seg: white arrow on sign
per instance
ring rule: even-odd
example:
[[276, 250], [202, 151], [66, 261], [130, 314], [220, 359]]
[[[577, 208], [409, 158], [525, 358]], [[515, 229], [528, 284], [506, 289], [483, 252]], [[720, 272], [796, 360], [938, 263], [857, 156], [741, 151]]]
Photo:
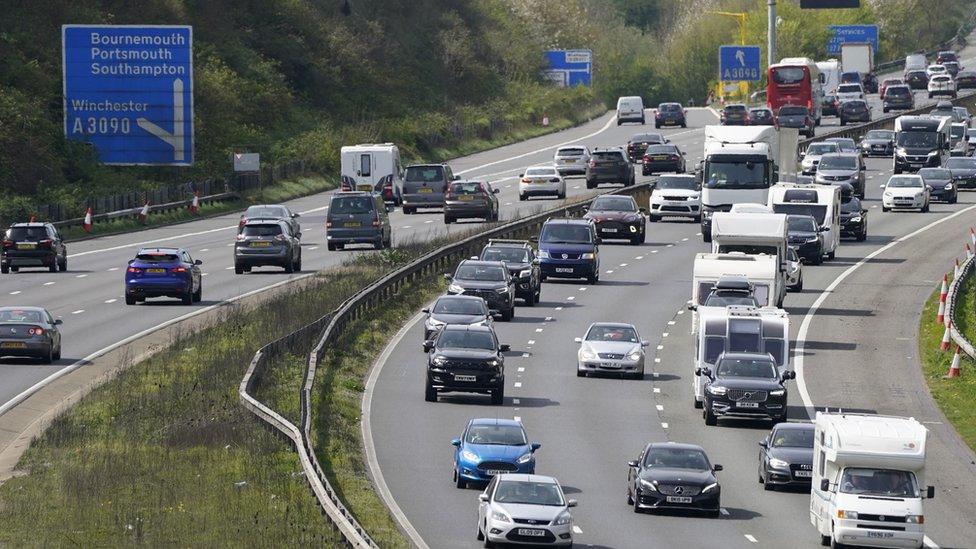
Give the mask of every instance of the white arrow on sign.
[[154, 123], [146, 119], [141, 117], [137, 119], [137, 125], [141, 128], [172, 146], [174, 150], [174, 161], [183, 161], [185, 157], [184, 142], [184, 129], [183, 81], [180, 79], [175, 79], [173, 83], [173, 132], [169, 133]]
[[745, 65], [745, 54], [743, 50], [737, 50], [735, 54], [736, 59], [739, 61], [740, 65], [744, 67]]

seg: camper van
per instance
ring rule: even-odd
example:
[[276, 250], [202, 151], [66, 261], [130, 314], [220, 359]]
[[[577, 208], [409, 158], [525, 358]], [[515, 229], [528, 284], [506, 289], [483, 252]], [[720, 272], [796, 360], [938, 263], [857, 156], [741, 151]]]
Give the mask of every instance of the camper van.
[[829, 60], [815, 62], [820, 73], [823, 91], [825, 95], [831, 95], [835, 93], [840, 83], [841, 68], [840, 63], [837, 59], [829, 59]]
[[926, 428], [913, 418], [858, 414], [817, 412], [815, 419], [814, 455], [810, 504], [810, 521], [816, 527], [824, 545], [838, 546], [844, 544], [878, 547], [921, 548], [924, 543], [924, 516], [922, 499], [934, 497], [934, 487], [925, 485]]
[[[709, 368], [714, 369], [716, 360], [723, 352], [769, 353], [773, 358], [781, 375], [789, 367], [789, 319], [786, 311], [772, 307], [729, 306], [723, 309], [709, 308], [698, 313], [696, 345], [692, 372], [700, 372], [700, 368]], [[701, 408], [704, 401], [703, 390], [708, 377], [703, 375], [692, 375], [695, 408]]]
[[362, 191], [380, 193], [386, 203], [398, 206], [402, 204], [403, 169], [398, 147], [390, 142], [382, 144], [361, 144], [353, 146], [343, 146], [340, 151], [341, 175], [341, 191]]
[[775, 213], [742, 213], [716, 212], [712, 219], [712, 253], [742, 252], [746, 254], [765, 254], [776, 258], [780, 280], [776, 285], [773, 303], [780, 307], [785, 293], [785, 273], [787, 269], [787, 253], [788, 231], [786, 215]]
[[[817, 223], [823, 239], [823, 254], [829, 259], [833, 259], [840, 242], [840, 217], [841, 187], [833, 185], [786, 183], [780, 183], [770, 188], [769, 205], [776, 213], [791, 215], [808, 215], [814, 217]], [[790, 245], [795, 247], [803, 243], [789, 242]]]

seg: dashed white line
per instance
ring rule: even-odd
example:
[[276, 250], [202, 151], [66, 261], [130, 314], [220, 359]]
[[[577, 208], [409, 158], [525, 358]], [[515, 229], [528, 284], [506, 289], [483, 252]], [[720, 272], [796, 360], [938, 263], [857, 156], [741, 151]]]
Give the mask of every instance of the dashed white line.
[[553, 310], [558, 311], [564, 310], [562, 306], [558, 306]]
[[653, 254], [658, 253], [658, 250], [651, 250], [653, 251], [649, 252]]
[[515, 416], [512, 418], [516, 421], [521, 422], [521, 417], [519, 416]]
[[78, 310], [72, 311], [71, 314], [80, 314], [86, 311], [84, 309], [80, 309]]
[[674, 247], [674, 244], [669, 244], [665, 247], [671, 248], [669, 247]]
[[675, 325], [677, 321], [671, 320], [666, 323], [669, 325]]
[[685, 242], [689, 240], [690, 239], [686, 237], [686, 238], [681, 239], [681, 242]]
[[433, 223], [433, 220], [428, 220], [423, 223], [427, 224]]
[[520, 404], [520, 399], [516, 398], [515, 398], [513, 399], [512, 400], [513, 404], [518, 405]]
[[116, 302], [117, 300], [116, 298], [112, 298], [112, 299], [105, 300], [104, 303], [108, 304]]
[[614, 270], [610, 269], [612, 270], [608, 270], [607, 269], [606, 274], [613, 274]]
[[669, 334], [668, 332], [664, 332], [663, 334], [662, 332], [662, 337], [666, 338], [667, 336], [668, 338]]
[[507, 202], [503, 205], [509, 206], [513, 204], [512, 202]]
[[230, 243], [226, 244], [226, 247], [231, 247], [235, 245], [234, 243]]
[[544, 329], [542, 328], [536, 328], [535, 331], [536, 333], [540, 333], [543, 332]]
[[695, 234], [697, 235], [695, 236], [702, 236], [702, 233], [700, 232]]
[[[209, 248], [202, 248], [204, 249], [200, 249], [199, 252], [208, 252], [209, 250]], [[306, 232], [308, 232], [307, 230]]]
[[679, 310], [678, 309], [677, 314], [680, 315], [684, 314], [685, 311], [683, 310]]
[[643, 256], [636, 256], [635, 259], [637, 260], [641, 260], [645, 257]]
[[409, 229], [412, 227], [409, 225], [401, 227], [404, 229]]
[[111, 272], [119, 270], [119, 267], [114, 267], [107, 269], [107, 272]]
[[654, 360], [655, 363], [661, 363], [661, 358], [657, 357], [655, 357]]
[[80, 274], [75, 276], [77, 277], [75, 278], [85, 278], [89, 275], [85, 274]]
[[17, 295], [21, 293], [21, 291], [17, 290], [19, 291], [13, 291], [9, 292], [9, 295]]
[[653, 378], [657, 379], [659, 377], [659, 373], [657, 372], [653, 372], [652, 375]]
[[318, 249], [320, 247], [318, 246], [313, 246], [309, 248], [309, 251], [313, 251]]
[[233, 270], [234, 268], [234, 266], [229, 266], [224, 268], [226, 269], [224, 270]]
[[576, 185], [571, 188], [573, 189], [578, 189], [581, 187], [578, 185]]
[[745, 534], [744, 537], [749, 541], [753, 543], [758, 543], [757, 539], [753, 536], [748, 534]]
[[661, 425], [663, 429], [668, 429], [668, 423], [664, 422], [662, 422]]
[[523, 367], [518, 367], [517, 371], [520, 372], [524, 372], [525, 368]]
[[53, 285], [56, 283], [52, 281], [48, 282], [46, 282], [42, 285], [47, 286]]
[[574, 300], [575, 298], [575, 296], [568, 296], [566, 299], [570, 301]]
[[520, 382], [515, 382], [514, 385], [515, 388], [520, 388], [522, 385], [522, 383]]
[[661, 393], [660, 388], [655, 387], [654, 389], [653, 387], [653, 392], [656, 393]]
[[533, 345], [535, 344], [535, 340], [528, 340], [527, 344], [529, 345]]
[[657, 350], [663, 350], [664, 346], [662, 345], [658, 345], [657, 348]]
[[576, 534], [582, 534], [582, 530], [579, 526], [575, 525], [573, 527], [573, 532]]
[[655, 406], [658, 411], [662, 411], [664, 410], [664, 406], [659, 404]]
[[549, 322], [553, 320], [553, 317], [549, 316], [548, 316], [543, 319], [547, 322]]

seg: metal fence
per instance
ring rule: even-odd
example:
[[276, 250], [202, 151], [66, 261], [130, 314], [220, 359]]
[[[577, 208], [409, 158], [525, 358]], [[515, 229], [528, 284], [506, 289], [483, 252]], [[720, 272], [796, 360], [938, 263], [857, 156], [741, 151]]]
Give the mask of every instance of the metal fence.
[[958, 323], [955, 315], [957, 307], [956, 302], [960, 294], [959, 289], [967, 278], [972, 276], [976, 262], [976, 256], [969, 256], [961, 267], [959, 275], [953, 278], [949, 286], [946, 298], [946, 318], [949, 319], [949, 331], [951, 339], [959, 346], [959, 348], [969, 356], [976, 359], [976, 349], [973, 344], [957, 329]]

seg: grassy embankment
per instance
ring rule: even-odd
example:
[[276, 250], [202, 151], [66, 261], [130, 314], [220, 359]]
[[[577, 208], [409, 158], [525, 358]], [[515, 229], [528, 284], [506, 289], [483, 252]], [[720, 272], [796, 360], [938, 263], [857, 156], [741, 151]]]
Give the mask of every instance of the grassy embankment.
[[[961, 366], [962, 376], [954, 379], [944, 379], [953, 358], [953, 350], [943, 352], [938, 349], [944, 332], [944, 326], [935, 323], [939, 297], [939, 289], [937, 288], [924, 306], [919, 327], [919, 350], [924, 376], [933, 397], [943, 412], [966, 443], [976, 451], [976, 409], [972, 406], [976, 398], [976, 361], [962, 354]], [[956, 312], [957, 327], [971, 341], [976, 341], [976, 282], [972, 276], [961, 286]]]

